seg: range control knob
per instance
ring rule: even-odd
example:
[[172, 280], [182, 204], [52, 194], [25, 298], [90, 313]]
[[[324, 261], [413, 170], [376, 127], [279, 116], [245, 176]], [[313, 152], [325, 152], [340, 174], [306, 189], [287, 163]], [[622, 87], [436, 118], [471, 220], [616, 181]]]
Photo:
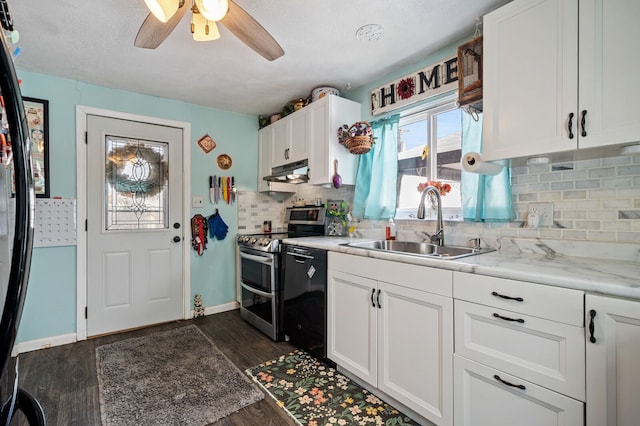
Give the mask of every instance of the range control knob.
[[266, 238], [262, 238], [258, 240], [258, 244], [261, 246], [266, 246], [270, 243], [270, 239]]
[[257, 238], [255, 237], [251, 237], [249, 241], [250, 244], [255, 244], [257, 242]]

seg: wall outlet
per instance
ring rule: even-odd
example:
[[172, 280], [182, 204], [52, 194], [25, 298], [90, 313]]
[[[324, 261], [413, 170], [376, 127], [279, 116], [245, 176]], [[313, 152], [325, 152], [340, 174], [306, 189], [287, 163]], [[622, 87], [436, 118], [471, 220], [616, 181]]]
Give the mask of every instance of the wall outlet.
[[193, 196], [192, 199], [192, 208], [203, 208], [204, 206], [204, 197], [202, 196]]
[[553, 227], [553, 203], [530, 203], [528, 207], [528, 216], [534, 215], [538, 217], [537, 226], [535, 224], [529, 223], [530, 227]]

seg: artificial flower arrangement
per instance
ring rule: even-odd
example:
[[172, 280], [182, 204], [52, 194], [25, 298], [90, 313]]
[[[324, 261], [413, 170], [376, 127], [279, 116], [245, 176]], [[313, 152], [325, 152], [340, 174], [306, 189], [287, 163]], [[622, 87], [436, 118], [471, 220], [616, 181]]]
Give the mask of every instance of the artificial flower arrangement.
[[417, 188], [418, 192], [422, 192], [426, 188], [429, 186], [436, 188], [441, 196], [444, 196], [451, 191], [452, 188], [450, 184], [440, 181], [427, 181], [429, 182], [420, 183]]
[[338, 128], [338, 141], [353, 154], [363, 154], [369, 152], [374, 142], [371, 124], [363, 121], [359, 121], [349, 126], [345, 124]]
[[362, 122], [357, 122], [350, 126], [344, 124], [338, 128], [338, 140], [340, 144], [344, 145], [348, 137], [363, 136], [372, 136], [372, 129], [370, 123]]

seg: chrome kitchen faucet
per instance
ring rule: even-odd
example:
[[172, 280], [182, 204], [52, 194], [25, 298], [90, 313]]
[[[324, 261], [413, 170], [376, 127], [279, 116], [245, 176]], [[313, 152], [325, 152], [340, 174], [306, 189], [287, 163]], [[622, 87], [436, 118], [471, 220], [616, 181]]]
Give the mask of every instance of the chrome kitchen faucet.
[[442, 215], [442, 208], [441, 197], [438, 189], [433, 186], [428, 186], [422, 191], [420, 203], [417, 215], [418, 219], [425, 219], [425, 198], [427, 193], [432, 192], [435, 194], [437, 206], [437, 226], [436, 231], [431, 237], [431, 242], [440, 246], [443, 246], [445, 241], [444, 236], [444, 231]]

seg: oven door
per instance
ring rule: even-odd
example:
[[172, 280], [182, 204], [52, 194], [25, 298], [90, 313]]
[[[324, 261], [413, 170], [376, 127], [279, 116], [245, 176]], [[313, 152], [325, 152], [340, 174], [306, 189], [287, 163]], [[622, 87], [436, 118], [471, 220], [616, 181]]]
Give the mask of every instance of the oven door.
[[276, 290], [277, 282], [277, 273], [278, 267], [275, 254], [256, 251], [244, 248], [240, 248], [239, 253], [241, 263], [240, 268], [241, 282], [243, 286], [251, 287], [263, 293], [272, 293]]
[[251, 287], [243, 283], [241, 286], [242, 297], [241, 304], [241, 317], [250, 323], [274, 340], [279, 339], [278, 326], [277, 296], [275, 294], [262, 292]]

